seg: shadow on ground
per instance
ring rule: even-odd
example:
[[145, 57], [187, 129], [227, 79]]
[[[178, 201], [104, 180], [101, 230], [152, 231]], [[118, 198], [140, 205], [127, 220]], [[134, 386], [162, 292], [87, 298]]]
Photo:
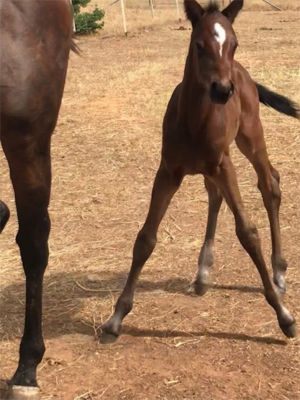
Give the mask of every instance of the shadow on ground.
[[[126, 282], [127, 272], [117, 274], [109, 272], [103, 272], [102, 276], [94, 274], [97, 278], [90, 279], [88, 274], [84, 273], [61, 273], [44, 277], [44, 332], [45, 338], [54, 338], [66, 334], [76, 333], [94, 335], [93, 329], [82, 322], [74, 319], [74, 315], [78, 313], [83, 307], [84, 299], [91, 298], [99, 299], [99, 302], [118, 296]], [[0, 293], [1, 302], [0, 319], [6, 322], [4, 329], [0, 333], [0, 340], [9, 340], [21, 336], [23, 327], [24, 312], [25, 282], [20, 282], [6, 287]], [[155, 336], [159, 337], [178, 336], [210, 336], [218, 338], [244, 340], [251, 340], [261, 342], [283, 344], [283, 341], [275, 341], [271, 338], [263, 338], [232, 334], [227, 332], [177, 332], [142, 330], [125, 328], [125, 332], [134, 336]], [[154, 282], [140, 279], [137, 288], [137, 293], [150, 292], [165, 292], [189, 295], [190, 283], [187, 279], [176, 278]], [[263, 293], [260, 288], [248, 286], [216, 285], [211, 285], [211, 290], [222, 291], [234, 291]]]

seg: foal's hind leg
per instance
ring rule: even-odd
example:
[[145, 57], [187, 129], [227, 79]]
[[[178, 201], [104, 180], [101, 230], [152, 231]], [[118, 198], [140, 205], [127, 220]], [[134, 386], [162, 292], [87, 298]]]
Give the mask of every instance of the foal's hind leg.
[[204, 242], [201, 249], [198, 261], [198, 271], [194, 285], [195, 290], [196, 294], [201, 295], [205, 294], [208, 288], [209, 280], [209, 268], [213, 265], [214, 261], [214, 255], [213, 248], [218, 215], [223, 198], [220, 192], [213, 182], [209, 181], [205, 176], [205, 186], [207, 190], [208, 194], [209, 202], [208, 214], [205, 238]]
[[51, 176], [50, 167], [50, 139], [48, 135], [42, 139], [35, 137], [35, 133], [17, 132], [13, 128], [2, 135], [2, 145], [8, 161], [15, 194], [19, 228], [16, 240], [19, 246], [24, 270], [26, 277], [26, 303], [24, 332], [20, 346], [20, 355], [18, 367], [12, 379], [11, 384], [21, 386], [37, 386], [36, 375], [36, 369], [42, 358], [45, 349], [42, 334], [42, 285], [44, 272], [48, 261], [48, 246], [47, 242], [50, 228], [50, 223], [47, 209], [49, 201]]
[[173, 196], [179, 187], [183, 177], [182, 173], [170, 172], [161, 164], [156, 176], [152, 192], [152, 196], [149, 211], [144, 225], [138, 234], [134, 245], [133, 254], [133, 258], [131, 268], [125, 287], [116, 304], [114, 313], [110, 319], [103, 325], [100, 341], [104, 343], [112, 342], [116, 340], [120, 334], [122, 321], [127, 314], [131, 311], [133, 304], [134, 291], [138, 277], [145, 263], [150, 256], [156, 244], [156, 236], [159, 225], [164, 215]]
[[239, 148], [252, 164], [258, 176], [258, 187], [261, 192], [264, 204], [267, 211], [271, 230], [272, 248], [272, 257], [271, 257], [273, 272], [273, 279], [280, 292], [284, 293], [286, 289], [285, 274], [287, 267], [287, 263], [282, 253], [279, 217], [279, 209], [281, 201], [281, 192], [279, 186], [279, 174], [271, 164], [269, 161], [263, 137], [263, 135], [261, 127], [254, 141], [252, 137], [247, 136], [240, 133], [237, 138], [236, 142]]
[[285, 335], [289, 337], [294, 337], [296, 333], [295, 321], [293, 317], [283, 304], [270, 278], [262, 253], [257, 230], [255, 226], [251, 224], [246, 216], [244, 209], [237, 182], [235, 171], [229, 156], [225, 155], [216, 175], [210, 177], [213, 181], [220, 189], [234, 215], [236, 226], [236, 233], [242, 245], [251, 257], [255, 264], [261, 277], [264, 287], [266, 299], [276, 312], [280, 327]]

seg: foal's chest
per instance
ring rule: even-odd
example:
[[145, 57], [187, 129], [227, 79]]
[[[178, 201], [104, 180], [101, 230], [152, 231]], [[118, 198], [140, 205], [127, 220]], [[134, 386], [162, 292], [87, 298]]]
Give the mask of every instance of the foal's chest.
[[163, 157], [171, 167], [182, 169], [185, 174], [200, 174], [209, 175], [213, 173], [220, 163], [226, 146], [226, 135], [218, 135], [212, 140], [208, 140], [208, 134], [204, 131], [196, 137], [192, 137], [186, 134], [186, 131], [182, 130], [177, 130], [175, 133], [174, 130], [171, 138], [168, 134], [164, 139], [163, 148]]

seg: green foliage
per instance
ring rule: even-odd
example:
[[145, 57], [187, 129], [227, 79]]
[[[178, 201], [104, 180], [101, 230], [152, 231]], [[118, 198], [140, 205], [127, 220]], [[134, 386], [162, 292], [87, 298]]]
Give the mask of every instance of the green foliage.
[[72, 0], [72, 2], [74, 13], [75, 15], [79, 13], [81, 7], [85, 7], [90, 1], [91, 0]]
[[75, 17], [76, 34], [77, 33], [82, 34], [85, 34], [90, 33], [102, 28], [104, 24], [104, 22], [99, 23], [96, 21], [100, 21], [104, 16], [104, 11], [99, 9], [96, 7], [92, 13], [78, 13]]
[[82, 13], [80, 12], [80, 8], [86, 6], [91, 0], [72, 0], [72, 5], [73, 5], [75, 25], [77, 34], [87, 34], [103, 28], [104, 22], [100, 22], [103, 18], [105, 14], [104, 10], [100, 9], [96, 6], [93, 12], [91, 13], [86, 12]]

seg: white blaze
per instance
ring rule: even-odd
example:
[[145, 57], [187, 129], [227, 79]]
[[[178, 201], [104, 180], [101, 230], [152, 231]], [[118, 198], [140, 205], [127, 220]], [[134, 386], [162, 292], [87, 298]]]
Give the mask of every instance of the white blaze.
[[225, 30], [220, 23], [215, 23], [214, 26], [214, 37], [219, 44], [220, 48], [219, 51], [220, 57], [222, 57], [222, 53], [223, 45], [226, 39], [226, 34]]

